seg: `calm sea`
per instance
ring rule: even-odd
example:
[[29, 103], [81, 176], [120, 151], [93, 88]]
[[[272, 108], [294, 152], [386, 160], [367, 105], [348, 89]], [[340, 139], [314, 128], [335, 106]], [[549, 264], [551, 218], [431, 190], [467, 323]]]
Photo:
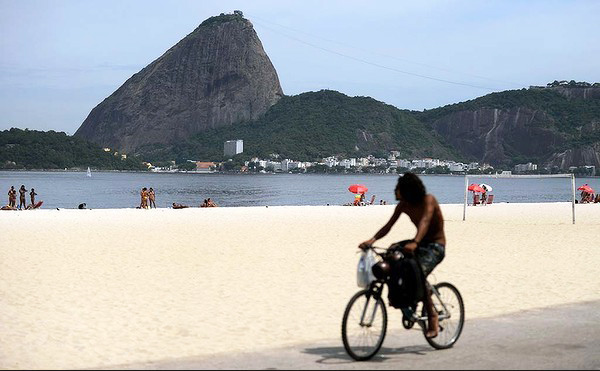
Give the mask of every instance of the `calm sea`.
[[[174, 173], [95, 172], [88, 178], [85, 172], [40, 172], [0, 171], [0, 188], [5, 198], [0, 204], [8, 203], [8, 190], [12, 184], [17, 190], [23, 183], [28, 190], [33, 187], [38, 195], [35, 200], [44, 200], [43, 208], [75, 208], [84, 201], [88, 208], [130, 208], [138, 206], [140, 202], [139, 192], [142, 187], [155, 188], [157, 207], [170, 207], [173, 202], [196, 206], [209, 196], [221, 206], [340, 205], [353, 201], [353, 195], [347, 189], [350, 184], [359, 183], [368, 186], [367, 200], [376, 194], [376, 204], [385, 199], [389, 204], [395, 203], [393, 191], [399, 175], [351, 174], [343, 175], [289, 174], [196, 174]], [[484, 179], [470, 178], [470, 182], [483, 182], [492, 186], [496, 202], [554, 202], [571, 201], [571, 180], [566, 178], [526, 179]], [[436, 196], [440, 203], [464, 203], [464, 176], [421, 176], [428, 191]], [[576, 187], [587, 183], [600, 192], [600, 178], [576, 178]]]

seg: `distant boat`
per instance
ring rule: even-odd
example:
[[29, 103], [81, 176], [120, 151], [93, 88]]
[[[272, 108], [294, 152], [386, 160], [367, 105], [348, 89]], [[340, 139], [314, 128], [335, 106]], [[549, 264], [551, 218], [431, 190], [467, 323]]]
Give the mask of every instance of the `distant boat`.
[[92, 175], [91, 176], [91, 171], [89, 167], [87, 169], [87, 177], [91, 177]]

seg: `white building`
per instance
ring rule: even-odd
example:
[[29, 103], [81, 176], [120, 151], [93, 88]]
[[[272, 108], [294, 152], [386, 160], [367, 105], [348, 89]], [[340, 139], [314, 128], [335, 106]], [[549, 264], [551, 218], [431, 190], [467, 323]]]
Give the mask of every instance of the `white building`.
[[515, 166], [515, 172], [520, 172], [533, 171], [537, 170], [537, 164], [533, 164], [530, 162], [526, 164], [519, 164]]
[[322, 161], [326, 166], [330, 167], [330, 168], [338, 165], [339, 163], [339, 162], [336, 157], [330, 156], [332, 157], [323, 158]]
[[397, 167], [410, 169], [412, 164], [411, 161], [403, 159], [399, 159], [401, 160], [397, 160]]
[[355, 159], [344, 159], [339, 162], [339, 166], [343, 166], [344, 168], [348, 169], [353, 166], [356, 166], [356, 162]]
[[369, 159], [367, 158], [359, 158], [357, 161], [357, 165], [360, 166], [368, 166], [369, 164]]
[[270, 161], [270, 160], [266, 162], [266, 169], [272, 168], [274, 172], [275, 171], [282, 171], [282, 163], [278, 161]]
[[468, 166], [462, 163], [450, 162], [448, 165], [449, 170], [453, 172], [462, 172], [467, 170]]
[[479, 163], [477, 162], [473, 162], [468, 165], [468, 170], [474, 170], [479, 169]]
[[243, 140], [234, 140], [226, 141], [224, 144], [224, 155], [227, 156], [233, 156], [243, 152]]

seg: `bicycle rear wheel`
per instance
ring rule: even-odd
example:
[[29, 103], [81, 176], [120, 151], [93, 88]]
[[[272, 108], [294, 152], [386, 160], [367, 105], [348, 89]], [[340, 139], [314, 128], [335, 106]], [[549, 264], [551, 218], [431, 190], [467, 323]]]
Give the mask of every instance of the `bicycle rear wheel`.
[[362, 361], [370, 359], [378, 352], [382, 345], [386, 334], [387, 324], [387, 311], [384, 302], [380, 297], [376, 297], [371, 290], [362, 290], [353, 296], [349, 302], [345, 310], [342, 323], [342, 338], [345, 350], [354, 359], [358, 361]]
[[[439, 316], [439, 331], [438, 336], [432, 339], [426, 337], [427, 342], [433, 347], [437, 349], [446, 349], [452, 347], [457, 341], [461, 334], [464, 324], [464, 306], [462, 298], [457, 288], [449, 283], [444, 282], [439, 284], [435, 285], [435, 289], [439, 292], [439, 298], [433, 293], [432, 299], [435, 309]], [[424, 335], [426, 335], [427, 327], [423, 326]]]

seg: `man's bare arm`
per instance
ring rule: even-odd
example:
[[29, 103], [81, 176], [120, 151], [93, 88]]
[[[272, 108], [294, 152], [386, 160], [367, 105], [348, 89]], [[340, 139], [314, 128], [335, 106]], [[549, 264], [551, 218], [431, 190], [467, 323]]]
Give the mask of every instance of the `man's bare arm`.
[[374, 237], [360, 244], [358, 248], [364, 248], [373, 244], [377, 240], [383, 238], [391, 229], [391, 228], [398, 219], [402, 212], [402, 203], [399, 203], [396, 207], [394, 213], [388, 222], [376, 233]]

